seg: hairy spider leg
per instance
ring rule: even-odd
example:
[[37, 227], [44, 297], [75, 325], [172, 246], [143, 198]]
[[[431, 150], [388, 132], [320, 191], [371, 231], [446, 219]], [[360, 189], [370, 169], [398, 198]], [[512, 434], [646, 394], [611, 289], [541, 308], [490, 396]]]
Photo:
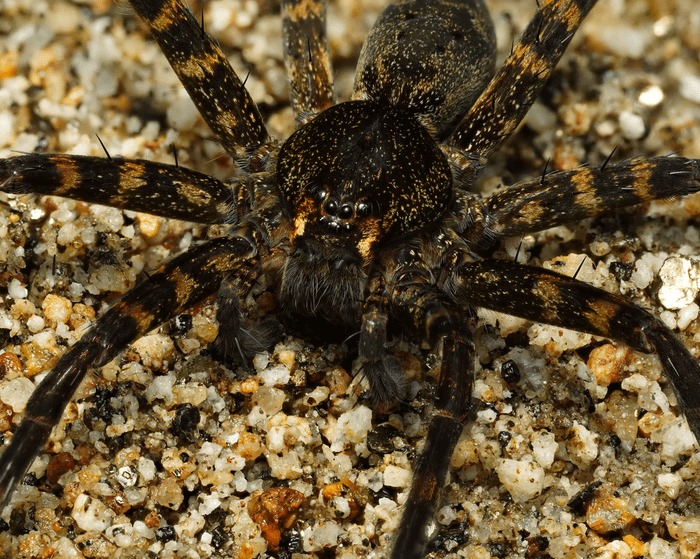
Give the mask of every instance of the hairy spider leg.
[[297, 126], [303, 125], [318, 113], [334, 104], [332, 68], [326, 32], [326, 10], [327, 2], [323, 0], [282, 0], [284, 61], [290, 86], [291, 102]]
[[651, 314], [623, 298], [564, 275], [548, 270], [507, 261], [490, 259], [456, 266], [445, 288], [459, 300], [476, 306], [501, 312], [534, 321], [601, 336], [622, 342], [634, 349], [646, 353], [656, 352], [659, 356], [665, 373], [670, 380], [696, 441], [700, 441], [700, 364], [670, 330]]
[[91, 203], [96, 203], [171, 218], [210, 224], [217, 223], [235, 223], [238, 219], [235, 200], [236, 185], [230, 186], [207, 175], [178, 166], [132, 159], [68, 155], [31, 154], [0, 160], [0, 191], [15, 194], [55, 195]]
[[502, 145], [519, 124], [546, 83], [582, 21], [597, 0], [549, 0], [542, 3], [508, 58], [448, 140], [447, 144], [486, 158]]
[[167, 321], [216, 292], [224, 278], [253, 259], [257, 253], [256, 243], [250, 239], [259, 236], [252, 227], [245, 226], [230, 236], [218, 238], [197, 246], [163, 265], [151, 276], [126, 294], [100, 317], [90, 329], [58, 362], [35, 390], [27, 403], [26, 414], [0, 458], [0, 496], [3, 506], [7, 503], [17, 483], [24, 475], [46, 442], [53, 427], [58, 424], [65, 408], [90, 367], [100, 367], [114, 358], [137, 338]]
[[391, 559], [421, 559], [428, 541], [430, 522], [434, 517], [445, 482], [450, 461], [471, 407], [471, 398], [474, 376], [474, 347], [468, 323], [464, 318], [464, 309], [452, 300], [436, 285], [428, 269], [423, 267], [417, 251], [407, 247], [395, 254], [398, 264], [389, 274], [388, 284], [391, 313], [408, 330], [431, 342], [440, 353], [440, 378], [436, 392], [434, 412], [429, 425], [426, 443], [414, 466], [414, 476], [391, 554]]
[[596, 216], [649, 201], [683, 196], [700, 191], [700, 160], [668, 156], [651, 158], [635, 158], [615, 164], [593, 167], [583, 166], [572, 170], [548, 174], [540, 178], [519, 183], [494, 194], [487, 198], [479, 208], [475, 203], [470, 209], [481, 216], [475, 221], [480, 225], [469, 231], [470, 239], [478, 244], [493, 241], [494, 237], [515, 237]]
[[240, 157], [267, 143], [269, 139], [263, 120], [256, 105], [224, 55], [184, 3], [174, 0], [130, 0], [137, 13], [146, 23], [161, 49], [205, 121], [225, 150], [234, 158]]

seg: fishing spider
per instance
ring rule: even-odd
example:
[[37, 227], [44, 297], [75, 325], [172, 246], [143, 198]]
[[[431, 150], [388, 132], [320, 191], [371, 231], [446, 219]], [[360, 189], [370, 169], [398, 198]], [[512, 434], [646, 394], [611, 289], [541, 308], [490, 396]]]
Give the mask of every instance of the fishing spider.
[[[324, 6], [316, 1], [283, 3], [286, 54], [298, 131], [282, 144], [269, 138], [263, 120], [244, 87], [196, 19], [181, 4], [168, 0], [161, 2], [133, 1], [222, 147], [239, 165], [229, 185], [175, 164], [92, 157], [24, 155], [1, 161], [3, 192], [52, 194], [216, 226], [210, 238], [161, 266], [107, 310], [51, 369], [27, 404], [27, 412], [0, 459], [0, 483], [5, 503], [45, 443], [88, 369], [108, 364], [140, 336], [176, 317], [173, 329], [189, 323], [184, 312], [216, 293], [218, 334], [208, 350], [220, 363], [245, 363], [277, 341], [280, 326], [252, 309], [251, 298], [271, 279], [276, 287], [279, 311], [289, 328], [300, 315], [359, 334], [357, 365], [375, 407], [390, 411], [399, 403], [411, 410], [412, 387], [403, 378], [410, 358], [388, 346], [388, 326], [433, 347], [434, 407], [409, 493], [403, 497], [404, 515], [390, 544], [394, 557], [423, 557], [452, 455], [470, 411], [476, 352], [473, 340], [489, 338], [491, 330], [477, 325], [472, 308], [489, 309], [622, 341], [639, 351], [657, 353], [696, 438], [700, 433], [700, 417], [693, 395], [698, 393], [700, 367], [685, 347], [657, 318], [615, 295], [546, 269], [490, 257], [501, 238], [521, 236], [652, 200], [697, 192], [699, 160], [670, 157], [629, 160], [548, 173], [481, 199], [470, 193], [488, 158], [510, 136], [534, 101], [594, 0], [544, 2], [495, 78], [490, 79], [496, 43], [483, 6], [468, 2], [476, 26], [455, 28], [456, 9], [441, 12], [449, 29], [434, 29], [435, 19], [422, 17], [442, 4], [410, 2], [389, 9], [361, 56], [353, 101], [334, 105], [328, 50], [324, 40]], [[152, 452], [140, 457], [121, 457], [120, 467], [101, 473], [86, 444], [60, 454], [69, 467], [49, 463], [47, 478], [82, 472], [81, 481], [68, 486], [62, 497], [81, 521], [78, 491], [109, 504], [112, 514], [82, 500], [87, 512], [99, 511], [104, 519], [80, 544], [102, 539], [106, 547], [117, 545], [125, 525], [112, 520], [132, 508], [152, 511], [137, 521], [158, 534], [161, 550], [168, 540], [187, 541], [203, 528], [181, 527], [171, 539], [166, 528], [179, 521], [166, 510], [180, 511], [181, 505], [164, 499], [156, 487], [139, 502], [132, 490], [150, 469], [141, 459], [168, 471], [152, 475], [190, 504], [210, 485], [215, 499], [233, 495], [203, 474], [183, 480]], [[185, 396], [163, 418], [179, 446], [239, 445], [240, 435], [228, 439], [210, 432], [200, 416]], [[496, 411], [513, 419], [497, 436], [503, 455], [519, 457], [517, 464], [537, 477], [544, 469], [512, 439], [518, 418], [512, 402], [497, 407], [482, 385], [476, 389], [489, 404], [479, 418], [485, 424]], [[102, 453], [98, 427], [111, 419], [112, 393], [93, 396], [94, 412], [67, 425]], [[373, 479], [358, 477], [374, 494], [346, 484], [352, 502], [365, 500], [366, 514], [383, 518], [381, 497], [394, 496]], [[500, 370], [503, 384], [485, 375], [504, 394], [517, 384], [517, 360], [492, 351], [493, 359], [479, 359], [484, 370]], [[518, 533], [501, 537], [538, 552], [544, 528], [531, 531], [533, 515]], [[557, 434], [573, 439], [572, 462], [589, 462], [574, 449], [588, 431], [575, 421], [558, 427]], [[385, 452], [373, 438], [354, 441], [357, 460], [408, 451]], [[314, 470], [308, 466], [287, 476], [300, 488], [313, 488]], [[508, 514], [540, 497], [508, 486], [514, 504]], [[509, 476], [487, 456], [493, 446], [475, 451], [485, 470]], [[595, 483], [570, 503], [572, 509], [589, 504], [599, 486]], [[285, 543], [287, 551], [314, 551], [313, 537]], [[225, 548], [228, 525], [220, 514], [212, 536]], [[246, 386], [221, 370], [220, 386], [243, 393]], [[210, 393], [202, 408], [236, 417]], [[174, 403], [163, 391], [130, 400], [136, 407], [146, 399]], [[321, 440], [285, 433], [298, 444], [320, 445]], [[194, 457], [186, 449], [177, 456], [182, 468]], [[317, 396], [307, 397], [303, 410], [315, 410]], [[512, 551], [494, 544], [489, 551], [500, 556]], [[33, 496], [32, 479], [18, 492]], [[274, 471], [273, 442], [265, 456]], [[393, 432], [397, 419], [390, 416], [384, 431]], [[237, 540], [240, 554], [256, 548]], [[42, 505], [29, 507], [30, 524]], [[350, 534], [340, 545], [360, 545]], [[255, 461], [247, 473], [265, 473]], [[461, 517], [469, 520], [470, 508], [465, 500]], [[10, 528], [25, 527], [14, 515]], [[249, 474], [244, 488], [257, 487]], [[322, 409], [343, 412], [343, 404]]]

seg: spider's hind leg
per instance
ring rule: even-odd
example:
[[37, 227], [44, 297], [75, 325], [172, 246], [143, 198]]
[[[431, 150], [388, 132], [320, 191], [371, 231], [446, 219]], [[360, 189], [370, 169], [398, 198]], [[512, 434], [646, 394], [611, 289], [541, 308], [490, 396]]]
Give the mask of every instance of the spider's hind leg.
[[326, 31], [326, 0], [285, 0], [282, 2], [284, 59], [291, 91], [291, 99], [296, 121], [299, 126], [311, 118], [334, 103], [332, 70]]
[[539, 8], [501, 68], [461, 122], [448, 141], [450, 145], [486, 158], [501, 146], [517, 127], [548, 80], [576, 31], [597, 0], [546, 0], [538, 3]]

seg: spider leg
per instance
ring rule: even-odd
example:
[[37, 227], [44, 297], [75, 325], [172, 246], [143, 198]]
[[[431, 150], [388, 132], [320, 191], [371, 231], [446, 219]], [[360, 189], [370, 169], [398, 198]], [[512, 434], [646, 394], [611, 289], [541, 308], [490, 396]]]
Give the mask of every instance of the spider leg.
[[63, 356], [34, 391], [27, 404], [27, 414], [15, 432], [9, 445], [0, 457], [0, 499], [5, 505], [12, 492], [46, 442], [53, 427], [59, 422], [65, 408], [89, 368], [102, 366], [114, 358], [134, 340], [215, 292], [225, 277], [255, 256], [257, 242], [251, 239], [251, 229], [241, 228], [234, 236], [218, 238], [198, 246], [163, 265], [145, 281], [130, 291], [110, 308], [74, 346]]
[[206, 223], [236, 223], [237, 215], [231, 187], [209, 176], [186, 168], [143, 160], [65, 155], [30, 154], [0, 160], [0, 191], [17, 194], [55, 195], [88, 202], [109, 205], [117, 208], [148, 213], [170, 218]]
[[291, 99], [297, 125], [305, 123], [312, 116], [334, 104], [332, 69], [326, 32], [326, 0], [282, 0], [284, 58], [291, 90]]
[[429, 538], [428, 527], [438, 505], [452, 455], [463, 429], [463, 423], [470, 411], [474, 371], [474, 346], [461, 309], [436, 286], [425, 269], [421, 269], [417, 256], [411, 248], [399, 252], [397, 259], [399, 265], [390, 282], [390, 302], [392, 314], [405, 327], [431, 342], [441, 350], [440, 380], [436, 393], [434, 414], [431, 420], [425, 446], [414, 468], [413, 480], [392, 553], [392, 559], [420, 559]]
[[485, 200], [482, 209], [475, 209], [483, 214], [474, 221], [484, 224], [474, 228], [477, 232], [471, 240], [480, 243], [494, 237], [518, 236], [610, 212], [626, 207], [653, 200], [684, 196], [700, 190], [700, 160], [666, 156], [648, 159], [637, 158], [616, 164], [593, 168], [584, 166], [573, 170], [550, 174], [539, 179], [523, 182], [502, 190]]
[[697, 440], [700, 441], [700, 364], [670, 330], [652, 315], [623, 298], [569, 277], [544, 269], [501, 260], [486, 260], [459, 265], [444, 288], [460, 301], [535, 321], [593, 334], [620, 341], [641, 352], [656, 352], [659, 356], [665, 373], [671, 381], [680, 405]]
[[259, 147], [268, 141], [268, 135], [258, 108], [216, 43], [205, 33], [204, 29], [184, 3], [177, 0], [131, 0], [132, 6], [147, 25], [172, 67], [202, 116], [225, 150], [234, 158], [243, 155], [247, 149]]
[[448, 144], [468, 152], [478, 154], [487, 159], [511, 135], [541, 91], [585, 16], [597, 0], [549, 0], [542, 3], [508, 58], [448, 140]]
[[391, 559], [421, 559], [428, 539], [428, 525], [434, 517], [446, 478], [450, 460], [463, 429], [463, 423], [469, 413], [474, 371], [474, 346], [467, 334], [461, 334], [456, 331], [443, 337], [440, 381], [436, 391], [435, 412], [431, 420], [426, 438], [426, 442], [414, 468], [414, 476], [409, 494], [404, 506], [406, 513], [402, 518], [391, 555]]

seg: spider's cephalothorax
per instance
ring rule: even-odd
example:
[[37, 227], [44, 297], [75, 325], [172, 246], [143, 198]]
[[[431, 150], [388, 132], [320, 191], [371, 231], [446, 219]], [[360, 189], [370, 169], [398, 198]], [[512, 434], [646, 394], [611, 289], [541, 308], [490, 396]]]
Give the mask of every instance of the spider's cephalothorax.
[[276, 169], [278, 185], [285, 199], [286, 213], [293, 229], [289, 236], [291, 252], [285, 266], [282, 287], [282, 302], [291, 309], [326, 315], [329, 319], [356, 324], [360, 316], [368, 276], [379, 250], [437, 223], [452, 200], [452, 178], [446, 158], [430, 135], [410, 112], [364, 101], [351, 101], [329, 108], [290, 137], [280, 151]]
[[700, 190], [700, 161], [678, 157], [643, 158], [549, 174], [503, 189], [484, 199], [471, 192], [478, 174], [492, 154], [518, 126], [595, 0], [551, 0], [544, 2], [501, 68], [493, 75], [495, 43], [492, 23], [481, 0], [408, 0], [389, 6], [372, 31], [360, 57], [352, 100], [335, 105], [324, 20], [326, 6], [319, 0], [283, 0], [284, 50], [298, 130], [281, 144], [270, 137], [257, 107], [219, 49], [180, 0], [131, 0], [220, 144], [240, 165], [240, 172], [230, 184], [179, 166], [127, 159], [34, 154], [0, 160], [0, 190], [13, 194], [51, 194], [220, 227], [224, 234], [197, 245], [159, 268], [109, 308], [46, 375], [28, 402], [26, 414], [0, 458], [0, 497], [8, 504], [16, 486], [42, 448], [88, 369], [108, 363], [138, 338], [216, 293], [219, 332], [210, 349], [224, 361], [248, 359], [277, 340], [280, 331], [275, 320], [254, 320], [246, 316], [247, 299], [263, 276], [274, 281], [283, 316], [303, 315], [359, 331], [358, 361], [376, 402], [386, 404], [406, 398], [402, 365], [386, 346], [388, 324], [432, 346], [439, 371], [430, 425], [393, 546], [393, 558], [418, 559], [423, 555], [451, 457], [471, 407], [475, 355], [472, 308], [484, 308], [621, 341], [638, 351], [657, 353], [696, 438], [700, 438], [700, 364], [659, 319], [619, 296], [546, 269], [478, 256], [485, 245], [652, 200], [681, 196]]

